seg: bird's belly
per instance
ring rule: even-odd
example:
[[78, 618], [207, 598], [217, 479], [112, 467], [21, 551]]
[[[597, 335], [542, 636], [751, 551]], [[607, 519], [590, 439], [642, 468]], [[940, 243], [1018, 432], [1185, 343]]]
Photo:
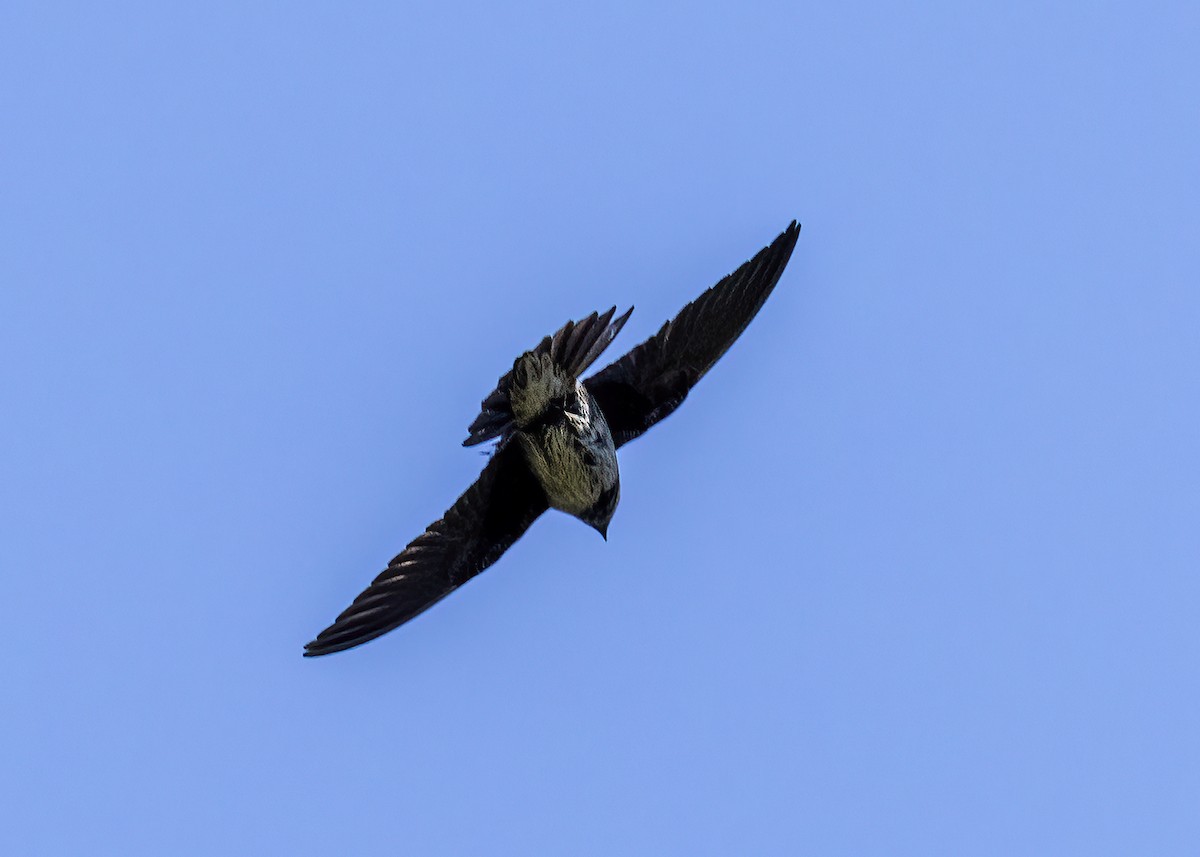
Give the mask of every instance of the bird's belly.
[[577, 427], [569, 420], [522, 436], [529, 466], [541, 484], [550, 506], [576, 516], [591, 508], [603, 492], [611, 489], [618, 479], [617, 461], [612, 439], [605, 425], [601, 431], [594, 427]]

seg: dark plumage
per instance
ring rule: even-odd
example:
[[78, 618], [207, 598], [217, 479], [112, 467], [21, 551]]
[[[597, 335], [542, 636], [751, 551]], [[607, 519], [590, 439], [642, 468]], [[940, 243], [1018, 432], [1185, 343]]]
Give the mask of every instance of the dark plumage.
[[496, 561], [547, 508], [559, 508], [605, 534], [619, 500], [620, 486], [615, 450], [673, 412], [693, 387], [736, 340], [767, 299], [788, 262], [800, 230], [794, 221], [774, 242], [692, 302], [650, 338], [587, 380], [578, 380], [623, 327], [633, 309], [614, 319], [615, 308], [566, 325], [518, 358], [482, 403], [464, 446], [498, 439], [495, 451], [479, 478], [441, 518], [410, 543], [328, 628], [304, 648], [306, 657], [327, 654], [362, 644], [408, 621]]

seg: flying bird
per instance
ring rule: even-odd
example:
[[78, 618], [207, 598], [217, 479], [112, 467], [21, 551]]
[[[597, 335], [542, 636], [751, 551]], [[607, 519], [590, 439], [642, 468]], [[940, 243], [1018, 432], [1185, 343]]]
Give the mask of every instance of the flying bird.
[[411, 542], [329, 627], [305, 647], [305, 656], [319, 656], [359, 646], [407, 622], [493, 564], [550, 507], [566, 512], [597, 530], [605, 539], [621, 493], [616, 450], [671, 414], [750, 323], [776, 285], [793, 251], [801, 227], [794, 221], [772, 243], [681, 310], [654, 335], [593, 376], [579, 380], [624, 326], [633, 308], [615, 318], [616, 307], [567, 324], [519, 357], [482, 403], [481, 412], [470, 426], [464, 447], [497, 440], [494, 451], [476, 482], [462, 494], [444, 516]]

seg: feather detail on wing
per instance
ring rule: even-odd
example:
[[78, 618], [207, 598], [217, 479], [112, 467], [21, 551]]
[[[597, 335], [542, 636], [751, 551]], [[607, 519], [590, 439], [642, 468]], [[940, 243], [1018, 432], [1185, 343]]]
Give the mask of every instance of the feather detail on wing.
[[545, 496], [526, 464], [519, 444], [504, 444], [499, 447], [475, 483], [464, 492], [444, 516], [411, 542], [326, 630], [306, 646], [305, 656], [323, 655], [354, 647], [377, 637], [407, 622], [495, 562], [547, 508]]
[[600, 404], [617, 447], [640, 435], [675, 410], [699, 380], [729, 348], [761, 308], [781, 276], [796, 243], [800, 228], [794, 220], [771, 244], [682, 309], [653, 336], [583, 383]]

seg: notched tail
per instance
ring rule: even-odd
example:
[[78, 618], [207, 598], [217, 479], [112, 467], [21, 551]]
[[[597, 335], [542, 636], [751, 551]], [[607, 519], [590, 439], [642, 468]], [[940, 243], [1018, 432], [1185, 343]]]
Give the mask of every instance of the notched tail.
[[[558, 367], [573, 379], [577, 378], [595, 361], [621, 330], [633, 311], [632, 307], [621, 316], [614, 318], [616, 306], [602, 314], [594, 312], [582, 320], [568, 322], [551, 336], [546, 337], [529, 353], [539, 357], [545, 354]], [[513, 381], [513, 370], [500, 378], [496, 388], [481, 402], [481, 412], [469, 427], [469, 437], [463, 442], [463, 446], [471, 446], [502, 436], [511, 431], [514, 425], [514, 417], [509, 394]]]

